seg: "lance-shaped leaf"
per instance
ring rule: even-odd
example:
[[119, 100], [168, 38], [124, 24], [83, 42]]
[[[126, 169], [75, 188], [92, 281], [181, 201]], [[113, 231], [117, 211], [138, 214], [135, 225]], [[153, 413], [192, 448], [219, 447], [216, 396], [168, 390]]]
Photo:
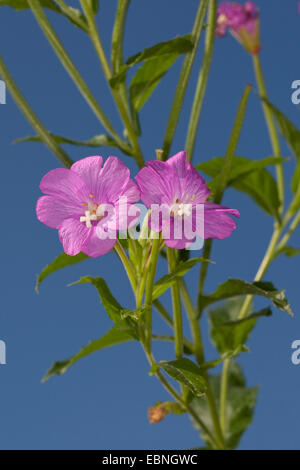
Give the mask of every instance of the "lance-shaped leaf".
[[[126, 325], [126, 327], [128, 332], [138, 340], [137, 330], [135, 326], [135, 322], [142, 316], [144, 312], [144, 308], [133, 310], [123, 308], [115, 298], [111, 292], [105, 280], [99, 277], [95, 278], [90, 276], [86, 276], [75, 282], [69, 285], [72, 286], [80, 284], [90, 283], [97, 289], [99, 296], [100, 300], [108, 315], [114, 323], [122, 325], [124, 329]], [[124, 322], [120, 323], [121, 319]]]
[[297, 158], [300, 159], [300, 132], [292, 122], [276, 107], [269, 101], [265, 99], [263, 100], [271, 110], [274, 117], [278, 125], [280, 131], [282, 135]]
[[161, 296], [169, 287], [175, 283], [177, 279], [183, 276], [199, 262], [212, 262], [201, 257], [196, 257], [198, 258], [193, 258], [188, 260], [184, 262], [179, 263], [174, 272], [171, 273], [164, 276], [155, 283], [153, 290], [153, 300], [154, 300]]
[[283, 254], [288, 257], [293, 257], [299, 254], [300, 254], [300, 248], [296, 248], [289, 246], [284, 246], [275, 252], [274, 257], [274, 258], [282, 254]]
[[[65, 11], [53, 0], [39, 0], [41, 7], [46, 8], [55, 12], [61, 14], [70, 20], [73, 24], [87, 32], [88, 29], [85, 17], [80, 10], [72, 7], [68, 5]], [[0, 6], [9, 6], [16, 10], [24, 10], [30, 8], [28, 4], [27, 0], [0, 0]]]
[[203, 396], [205, 393], [207, 388], [206, 381], [200, 368], [193, 362], [185, 358], [181, 358], [173, 361], [162, 361], [152, 367], [151, 373], [155, 373], [159, 369], [163, 369], [169, 376], [188, 387], [189, 390], [196, 396]]
[[130, 84], [129, 93], [131, 104], [135, 111], [139, 111], [151, 95], [161, 79], [178, 58], [178, 54], [171, 54], [165, 56], [153, 58], [142, 65], [134, 76]]
[[[300, 182], [300, 131], [283, 113], [268, 100], [264, 99], [265, 102], [272, 112], [281, 133], [284, 138], [298, 161], [298, 163], [292, 179], [291, 187], [294, 192], [296, 192], [299, 186]], [[294, 208], [296, 211], [300, 205], [300, 200]]]
[[41, 273], [37, 277], [35, 289], [38, 294], [40, 283], [51, 274], [59, 270], [64, 268], [78, 263], [87, 259], [88, 259], [88, 256], [82, 253], [75, 256], [70, 256], [62, 252], [58, 257], [43, 269]]
[[135, 338], [128, 331], [127, 326], [124, 322], [120, 322], [112, 327], [102, 338], [95, 340], [91, 341], [88, 345], [84, 347], [76, 354], [74, 356], [62, 361], [58, 361], [54, 363], [48, 371], [43, 379], [43, 383], [44, 382], [54, 375], [59, 375], [63, 374], [75, 363], [79, 360], [95, 352], [108, 347], [125, 342], [134, 340]]
[[[276, 217], [278, 216], [278, 209], [280, 204], [279, 199], [277, 185], [272, 175], [266, 170], [265, 166], [277, 164], [286, 160], [273, 157], [266, 158], [258, 161], [253, 161], [243, 157], [234, 157], [231, 168], [231, 172], [226, 186], [231, 186], [238, 190], [247, 194], [265, 211], [269, 214]], [[223, 157], [217, 157], [210, 161], [198, 164], [196, 168], [214, 178], [208, 185], [214, 194], [218, 184], [218, 176], [222, 168], [223, 162]]]
[[[236, 449], [243, 434], [252, 422], [256, 402], [257, 398], [258, 388], [254, 387], [250, 388], [246, 386], [245, 378], [240, 367], [235, 362], [231, 361], [229, 371], [227, 391], [227, 403], [226, 408], [227, 424], [225, 432], [226, 449]], [[200, 416], [209, 430], [214, 433], [214, 427], [206, 398], [199, 398], [195, 397], [191, 404], [198, 416]], [[209, 380], [217, 409], [219, 409], [220, 403], [221, 379], [221, 375], [212, 375]], [[194, 421], [194, 426], [200, 431], [202, 439], [210, 446], [209, 437], [200, 429], [198, 424]]]
[[[104, 134], [97, 135], [87, 140], [77, 140], [71, 139], [61, 136], [50, 134], [53, 140], [58, 144], [65, 144], [77, 146], [96, 147], [105, 147], [109, 146], [119, 148], [118, 144], [113, 138], [108, 135]], [[35, 142], [43, 142], [39, 136], [27, 136], [22, 138], [17, 139], [12, 143]], [[121, 150], [126, 153], [123, 149]]]
[[191, 51], [193, 48], [193, 43], [191, 35], [185, 35], [187, 36], [178, 37], [174, 39], [167, 41], [162, 42], [151, 47], [147, 48], [142, 52], [136, 54], [130, 57], [126, 62], [120, 69], [120, 71], [116, 75], [111, 78], [110, 83], [112, 87], [116, 86], [120, 83], [125, 80], [127, 70], [137, 64], [152, 59], [159, 57], [166, 56], [173, 54], [179, 55]]
[[259, 317], [270, 316], [272, 313], [270, 308], [264, 309], [256, 313], [250, 313], [251, 307], [250, 305], [247, 316], [242, 319], [237, 319], [243, 304], [245, 298], [241, 297], [228, 300], [218, 307], [209, 311], [210, 333], [212, 340], [215, 346], [221, 354], [230, 353], [239, 349], [242, 350], [244, 345], [247, 341], [249, 336], [255, 325]]
[[245, 295], [262, 296], [271, 300], [276, 307], [292, 315], [293, 315], [288, 301], [285, 295], [285, 290], [277, 290], [271, 282], [255, 282], [251, 283], [238, 279], [228, 279], [227, 281], [219, 285], [216, 291], [209, 295], [201, 295], [201, 303], [205, 308], [211, 304], [228, 298]]

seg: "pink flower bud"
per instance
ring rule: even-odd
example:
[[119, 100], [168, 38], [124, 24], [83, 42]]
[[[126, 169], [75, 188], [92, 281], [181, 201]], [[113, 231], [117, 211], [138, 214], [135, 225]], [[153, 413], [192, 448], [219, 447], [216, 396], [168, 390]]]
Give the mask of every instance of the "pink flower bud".
[[252, 54], [258, 54], [261, 48], [259, 30], [259, 12], [254, 2], [248, 1], [243, 5], [236, 2], [229, 2], [225, 1], [220, 4], [217, 14], [217, 20], [216, 35], [220, 37], [224, 37], [228, 29], [233, 36], [244, 46], [246, 50]]

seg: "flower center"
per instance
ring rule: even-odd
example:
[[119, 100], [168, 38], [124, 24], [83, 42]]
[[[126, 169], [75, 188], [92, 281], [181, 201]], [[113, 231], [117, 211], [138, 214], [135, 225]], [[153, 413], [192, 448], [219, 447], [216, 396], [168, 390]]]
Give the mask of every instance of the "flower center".
[[[177, 198], [174, 203], [172, 205], [170, 209], [170, 215], [174, 217], [179, 217], [190, 216], [192, 212], [192, 204], [188, 203], [179, 202]], [[186, 201], [190, 198], [188, 197], [190, 196], [186, 195], [185, 199]], [[192, 197], [191, 200], [193, 199]]]
[[[87, 204], [85, 203], [82, 205], [87, 206], [87, 210], [85, 211], [85, 215], [80, 217], [80, 222], [85, 223], [85, 224], [87, 228], [91, 228], [92, 226], [92, 221], [96, 221], [99, 220], [104, 217], [105, 213], [105, 211], [101, 205], [96, 204], [91, 201], [90, 200]], [[90, 197], [95, 197], [91, 195], [90, 195]]]

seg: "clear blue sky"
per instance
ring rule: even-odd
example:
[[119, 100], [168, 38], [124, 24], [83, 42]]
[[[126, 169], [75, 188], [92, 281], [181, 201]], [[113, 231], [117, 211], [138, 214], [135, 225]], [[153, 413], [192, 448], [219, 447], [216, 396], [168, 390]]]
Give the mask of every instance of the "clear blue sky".
[[[86, 274], [103, 276], [125, 306], [132, 305], [128, 284], [113, 253], [62, 271], [48, 279], [37, 296], [34, 291], [35, 275], [62, 250], [56, 232], [37, 222], [35, 215], [35, 203], [40, 194], [38, 187], [41, 177], [59, 164], [42, 144], [10, 144], [16, 138], [32, 134], [32, 130], [8, 94], [7, 105], [0, 105], [1, 193], [1, 279], [0, 338], [7, 343], [7, 365], [0, 367], [0, 449], [139, 449], [182, 449], [199, 446], [199, 437], [186, 416], [168, 418], [158, 425], [148, 425], [147, 408], [167, 396], [156, 379], [148, 375], [148, 365], [138, 344], [127, 344], [102, 351], [79, 362], [63, 376], [53, 378], [43, 385], [40, 380], [51, 363], [74, 354], [90, 340], [99, 337], [111, 326], [92, 286], [65, 287], [71, 282]], [[251, 353], [241, 357], [249, 384], [261, 386], [254, 422], [240, 443], [240, 449], [299, 449], [299, 416], [300, 366], [291, 365], [291, 341], [300, 338], [299, 259], [279, 258], [265, 277], [280, 288], [285, 288], [295, 313], [294, 320], [281, 311], [274, 311], [273, 317], [261, 320], [250, 342]], [[52, 132], [76, 139], [86, 139], [102, 132], [102, 128], [88, 108], [45, 40], [30, 12], [18, 12], [4, 6], [1, 10], [0, 42], [2, 55], [20, 87], [38, 114]], [[232, 38], [217, 41], [209, 85], [198, 136], [195, 163], [224, 154], [235, 112], [245, 84], [254, 82], [250, 58]], [[297, 0], [257, 0], [261, 10], [263, 50], [261, 54], [271, 100], [300, 127], [299, 109], [291, 103], [291, 82], [299, 78], [300, 16], [297, 12]], [[213, 259], [218, 263], [210, 268], [207, 287], [208, 292], [228, 277], [239, 277], [250, 281], [254, 275], [272, 230], [272, 221], [245, 196], [229, 190], [224, 203], [240, 210], [241, 219], [232, 238], [214, 243]], [[198, 2], [194, 0], [133, 0], [129, 14], [125, 46], [126, 57], [152, 44], [190, 32]], [[118, 120], [94, 52], [86, 36], [53, 13], [48, 16], [97, 97], [112, 119]], [[141, 116], [144, 132], [141, 142], [147, 159], [154, 159], [154, 150], [161, 146], [166, 121], [180, 65], [179, 60], [145, 107]], [[255, 159], [268, 156], [271, 152], [259, 101], [253, 92], [237, 154]], [[116, 0], [102, 0], [99, 23], [106, 48], [109, 44]], [[193, 94], [190, 88], [173, 148], [173, 153], [183, 149], [188, 116]], [[77, 159], [96, 153], [94, 149], [68, 147], [71, 157]], [[172, 347], [155, 347], [159, 359], [172, 359]], [[198, 273], [194, 271], [187, 279], [194, 293]], [[121, 156], [120, 152], [105, 148], [97, 152], [106, 157], [111, 154]], [[191, 86], [195, 84], [201, 56], [195, 64]], [[294, 164], [292, 160], [286, 164], [287, 175], [292, 175]], [[216, 358], [216, 352], [207, 344], [208, 358]], [[167, 331], [161, 323], [155, 320], [155, 331]], [[293, 244], [299, 246], [299, 231], [294, 235]], [[203, 319], [204, 336], [207, 337], [207, 323]], [[291, 155], [284, 145], [284, 155]], [[170, 303], [168, 293], [164, 302]]]

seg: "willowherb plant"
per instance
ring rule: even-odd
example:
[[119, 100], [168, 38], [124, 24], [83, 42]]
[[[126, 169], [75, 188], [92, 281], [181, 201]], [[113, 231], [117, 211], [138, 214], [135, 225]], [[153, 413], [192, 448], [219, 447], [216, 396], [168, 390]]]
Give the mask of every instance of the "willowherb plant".
[[[43, 177], [40, 187], [44, 195], [37, 201], [37, 219], [58, 231], [64, 252], [45, 268], [38, 277], [37, 287], [50, 274], [59, 269], [114, 250], [120, 259], [129, 279], [136, 305], [135, 310], [122, 307], [102, 278], [83, 277], [77, 283], [91, 283], [97, 289], [103, 305], [114, 325], [103, 337], [92, 342], [73, 357], [53, 364], [44, 380], [55, 374], [62, 374], [76, 361], [100, 349], [130, 340], [139, 340], [149, 362], [151, 371], [170, 394], [170, 401], [153, 404], [148, 413], [150, 422], [157, 423], [171, 413], [189, 413], [208, 449], [234, 449], [252, 420], [257, 388], [248, 388], [237, 360], [239, 354], [247, 351], [246, 343], [259, 317], [272, 314], [269, 306], [258, 312], [253, 307], [254, 296], [263, 296], [277, 308], [292, 314], [284, 290], [277, 290], [272, 283], [262, 280], [272, 261], [281, 254], [296, 255], [300, 251], [287, 245], [300, 220], [300, 132], [268, 99], [259, 57], [261, 46], [259, 12], [254, 2], [218, 2], [214, 0], [200, 0], [191, 34], [154, 45], [123, 61], [123, 41], [126, 17], [130, 0], [118, 0], [113, 30], [110, 60], [103, 46], [96, 22], [99, 6], [97, 0], [81, 0], [78, 8], [62, 0], [7, 0], [0, 3], [19, 9], [30, 8], [49, 43], [106, 132], [85, 142], [54, 135], [46, 129], [20, 91], [0, 57], [0, 73], [14, 99], [36, 132], [36, 136], [18, 139], [44, 142], [66, 168], [53, 169]], [[193, 166], [191, 162], [213, 54], [215, 37], [224, 37], [228, 29], [252, 57], [257, 84], [271, 143], [273, 156], [259, 160], [251, 160], [235, 155], [251, 89], [247, 85], [241, 99], [225, 155]], [[229, 186], [248, 194], [274, 221], [274, 230], [254, 280], [227, 279], [210, 294], [204, 292], [213, 238], [223, 239], [233, 234], [239, 211], [221, 205], [224, 193]], [[119, 135], [73, 63], [47, 17], [47, 8], [62, 15], [90, 37], [125, 128], [124, 136]], [[146, 163], [139, 142], [140, 132], [139, 112], [169, 69], [182, 53], [184, 57], [161, 149], [156, 151], [156, 159]], [[195, 56], [201, 45], [201, 34], [205, 35], [203, 57], [190, 116], [184, 151], [170, 157], [170, 152]], [[174, 359], [170, 361], [155, 358], [152, 349], [152, 312], [154, 307], [173, 330]], [[125, 164], [117, 157], [90, 156], [74, 163], [63, 148], [63, 144], [118, 148], [127, 157], [134, 157], [138, 167], [135, 182]], [[278, 132], [283, 135], [298, 161], [292, 184], [293, 197], [286, 208], [284, 170]], [[211, 339], [219, 354], [217, 360], [206, 362], [199, 320], [205, 310], [209, 316]], [[192, 299], [184, 275], [199, 264], [198, 299]], [[170, 288], [173, 313], [167, 312], [159, 297]], [[182, 305], [188, 318], [192, 334], [192, 342], [186, 338], [182, 324]], [[166, 274], [157, 281], [156, 273], [159, 256], [165, 264]], [[274, 164], [277, 174], [277, 181], [266, 168]], [[191, 255], [205, 243], [201, 258]], [[127, 71], [138, 68], [128, 85]], [[213, 369], [221, 363], [223, 367], [221, 375], [214, 373]], [[207, 186], [199, 171], [211, 177]]]

